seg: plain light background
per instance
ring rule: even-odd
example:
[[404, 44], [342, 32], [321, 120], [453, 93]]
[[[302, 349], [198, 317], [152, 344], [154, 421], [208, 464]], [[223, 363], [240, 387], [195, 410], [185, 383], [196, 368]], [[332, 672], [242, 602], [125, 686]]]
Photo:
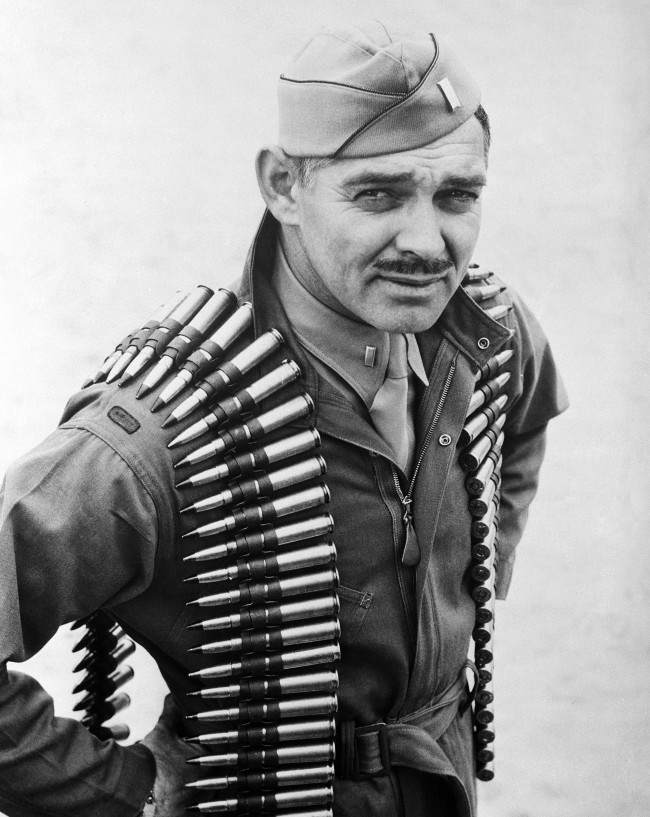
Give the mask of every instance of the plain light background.
[[[648, 16], [643, 2], [529, 2], [512, 0], [395, 3], [391, 2], [259, 2], [208, 0], [41, 0], [14, 3], [0, 0], [0, 379], [0, 467], [4, 467], [54, 428], [67, 397], [126, 332], [174, 289], [200, 282], [223, 286], [237, 277], [262, 210], [253, 172], [254, 151], [275, 134], [275, 81], [290, 55], [319, 24], [373, 17], [448, 35], [479, 79], [494, 131], [482, 235], [476, 257], [518, 288], [539, 316], [551, 340], [572, 401], [571, 411], [553, 423], [540, 492], [520, 554], [510, 597], [499, 609], [497, 627], [497, 778], [481, 787], [481, 817], [644, 817], [650, 812], [648, 732], [648, 482], [643, 463], [647, 436], [647, 294]], [[63, 631], [27, 666], [54, 694], [60, 715], [71, 712], [70, 634]], [[163, 692], [156, 670], [140, 649], [129, 718], [135, 738], [151, 729]]]

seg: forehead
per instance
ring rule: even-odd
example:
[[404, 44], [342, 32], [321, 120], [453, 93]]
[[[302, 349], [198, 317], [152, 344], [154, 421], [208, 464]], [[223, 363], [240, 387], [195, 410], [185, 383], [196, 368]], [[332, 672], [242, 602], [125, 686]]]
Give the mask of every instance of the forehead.
[[467, 178], [478, 184], [485, 182], [486, 166], [482, 126], [474, 116], [467, 121], [450, 133], [422, 147], [406, 151], [358, 159], [337, 160], [324, 168], [324, 175], [329, 176], [329, 180], [344, 186], [354, 186], [371, 180], [373, 176], [389, 178], [394, 175], [396, 181], [430, 182], [442, 183], [449, 177]]

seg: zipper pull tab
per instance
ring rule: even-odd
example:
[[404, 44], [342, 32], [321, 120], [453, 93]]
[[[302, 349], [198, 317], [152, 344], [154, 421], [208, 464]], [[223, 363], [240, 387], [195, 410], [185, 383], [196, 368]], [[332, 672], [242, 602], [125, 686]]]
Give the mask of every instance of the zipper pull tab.
[[411, 498], [407, 496], [402, 501], [405, 508], [403, 517], [406, 533], [405, 543], [402, 558], [402, 562], [405, 566], [414, 567], [420, 563], [421, 554], [416, 532], [413, 525], [413, 519], [410, 506], [412, 502]]

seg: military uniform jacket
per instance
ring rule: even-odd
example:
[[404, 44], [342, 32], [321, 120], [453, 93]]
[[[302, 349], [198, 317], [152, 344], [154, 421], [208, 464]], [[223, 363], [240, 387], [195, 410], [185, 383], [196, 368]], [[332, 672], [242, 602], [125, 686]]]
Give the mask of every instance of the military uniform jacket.
[[[494, 321], [460, 289], [434, 328], [417, 336], [430, 385], [420, 396], [416, 419], [416, 462], [420, 463], [414, 489], [413, 514], [421, 558], [414, 568], [402, 564], [405, 533], [396, 479], [405, 487], [410, 476], [399, 472], [390, 451], [359, 407], [316, 375], [303, 356], [268, 280], [276, 239], [276, 224], [267, 214], [253, 245], [244, 274], [241, 295], [253, 300], [257, 333], [274, 326], [284, 334], [292, 357], [303, 367], [303, 385], [315, 400], [316, 425], [322, 436], [332, 500], [340, 578], [342, 662], [340, 667], [339, 716], [345, 731], [382, 727], [382, 760], [369, 776], [360, 773], [353, 760], [335, 785], [335, 814], [399, 815], [392, 767], [403, 766], [445, 778], [461, 815], [474, 814], [474, 793], [470, 714], [461, 714], [462, 673], [474, 620], [474, 604], [469, 593], [470, 525], [464, 481], [455, 445], [464, 421], [477, 369], [507, 343], [513, 347], [503, 467], [498, 591], [503, 596], [509, 583], [513, 557], [537, 483], [546, 422], [565, 407], [565, 397], [545, 338], [534, 318], [512, 293], [502, 295], [515, 306], [502, 324]], [[186, 706], [187, 672], [195, 668], [185, 650], [192, 645], [179, 550], [179, 495], [174, 485], [170, 454], [161, 441], [145, 400], [139, 402], [110, 386], [95, 385], [72, 398], [58, 430], [9, 470], [4, 488], [0, 533], [0, 662], [21, 661], [35, 653], [60, 626], [103, 606], [154, 656], [179, 705]], [[0, 681], [0, 808], [12, 816], [65, 815], [72, 817], [127, 817], [138, 813], [154, 779], [154, 763], [145, 747], [100, 743], [75, 722], [53, 718], [51, 700], [35, 681], [14, 671]], [[115, 404], [124, 406], [140, 427], [127, 429], [108, 416]]]

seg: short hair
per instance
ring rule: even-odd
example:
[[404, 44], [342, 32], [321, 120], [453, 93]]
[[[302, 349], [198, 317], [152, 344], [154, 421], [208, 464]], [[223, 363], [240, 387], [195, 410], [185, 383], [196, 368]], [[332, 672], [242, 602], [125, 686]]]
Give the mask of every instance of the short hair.
[[[323, 157], [298, 157], [287, 155], [287, 157], [293, 164], [297, 180], [301, 186], [308, 186], [313, 179], [315, 173], [320, 169], [325, 167], [336, 160], [335, 158]], [[482, 127], [483, 135], [484, 155], [487, 162], [491, 141], [491, 135], [489, 118], [487, 113], [483, 107], [479, 105], [474, 114]]]

